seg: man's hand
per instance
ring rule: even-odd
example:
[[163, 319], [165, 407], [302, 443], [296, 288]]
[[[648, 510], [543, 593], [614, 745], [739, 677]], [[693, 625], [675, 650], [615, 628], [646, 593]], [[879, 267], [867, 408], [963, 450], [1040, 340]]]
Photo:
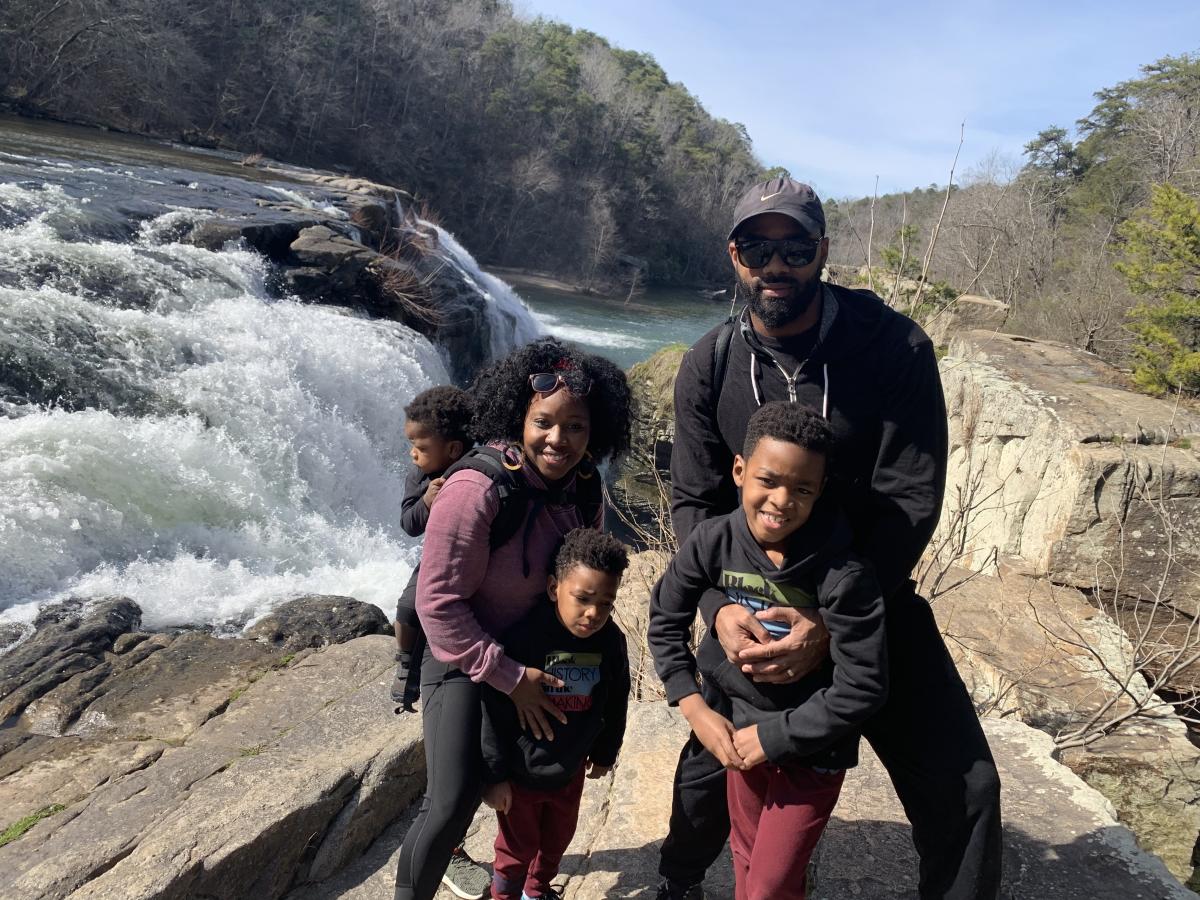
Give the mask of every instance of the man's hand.
[[795, 682], [817, 668], [828, 656], [829, 634], [817, 611], [813, 609], [800, 609], [778, 606], [757, 613], [758, 620], [783, 623], [790, 627], [789, 633], [772, 641], [743, 648], [739, 654], [742, 672], [757, 682], [782, 684]]
[[507, 814], [511, 808], [512, 800], [512, 791], [510, 782], [506, 781], [486, 786], [482, 798], [485, 804], [499, 813]]
[[679, 706], [696, 736], [710, 753], [727, 769], [742, 769], [747, 768], [733, 744], [734, 727], [728, 719], [711, 709], [699, 694], [691, 694], [681, 700]]
[[733, 736], [734, 747], [743, 760], [747, 769], [766, 762], [767, 758], [759, 739], [757, 724], [737, 730]]
[[446, 480], [443, 476], [432, 480], [422, 498], [426, 507], [431, 509], [433, 504]]
[[563, 687], [564, 683], [556, 677], [536, 668], [527, 667], [521, 679], [509, 696], [517, 709], [519, 723], [522, 729], [530, 731], [535, 739], [553, 740], [554, 736], [547, 715], [564, 724], [568, 721], [566, 715], [544, 694], [543, 685], [553, 687]]
[[771, 635], [758, 619], [746, 608], [735, 603], [731, 603], [720, 608], [713, 622], [713, 629], [722, 648], [731, 664], [740, 665], [743, 661], [742, 654], [747, 650], [771, 643]]
[[598, 779], [607, 775], [613, 768], [611, 765], [601, 765], [594, 762], [589, 758], [587, 761], [587, 773], [586, 777], [589, 779]]

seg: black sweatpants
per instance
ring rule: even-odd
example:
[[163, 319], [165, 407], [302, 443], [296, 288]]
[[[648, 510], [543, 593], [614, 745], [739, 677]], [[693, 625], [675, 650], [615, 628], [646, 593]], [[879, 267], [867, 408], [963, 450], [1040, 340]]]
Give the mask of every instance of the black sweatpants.
[[460, 670], [437, 661], [426, 651], [422, 664], [422, 719], [426, 763], [427, 787], [418, 815], [404, 838], [397, 869], [395, 900], [431, 900], [435, 895], [453, 850], [462, 840], [480, 803], [483, 766], [481, 744], [482, 718], [480, 688]]
[[[890, 690], [886, 706], [864, 727], [864, 734], [889, 773], [913, 829], [913, 840], [920, 856], [919, 894], [922, 900], [988, 900], [999, 897], [1002, 841], [998, 774], [970, 697], [948, 654], [927, 601], [907, 590], [888, 602], [887, 614]], [[676, 772], [669, 833], [661, 849], [660, 874], [680, 883], [698, 883], [721, 852], [729, 833], [724, 770], [692, 734], [682, 750]], [[718, 711], [724, 703], [718, 692], [705, 691], [705, 699]]]

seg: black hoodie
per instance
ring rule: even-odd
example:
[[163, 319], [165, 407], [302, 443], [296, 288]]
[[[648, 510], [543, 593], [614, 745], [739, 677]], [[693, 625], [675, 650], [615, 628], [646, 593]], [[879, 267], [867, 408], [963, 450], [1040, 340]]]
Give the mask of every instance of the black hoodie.
[[688, 537], [652, 593], [649, 644], [670, 704], [696, 691], [697, 660], [687, 646], [698, 597], [717, 588], [726, 599], [756, 610], [772, 606], [817, 607], [830, 635], [830, 656], [822, 667], [795, 683], [779, 685], [756, 683], [728, 661], [712, 629], [702, 639], [698, 652], [699, 671], [731, 700], [734, 726], [758, 725], [758, 737], [769, 761], [838, 769], [857, 764], [858, 727], [883, 705], [888, 690], [883, 599], [870, 564], [849, 552], [851, 535], [847, 520], [822, 497], [809, 520], [788, 539], [783, 567], [775, 567], [752, 536], [743, 510], [700, 523]]
[[[685, 354], [676, 380], [674, 397], [676, 428], [671, 464], [674, 526], [680, 544], [700, 521], [731, 511], [739, 504], [731, 473], [734, 454], [741, 452], [749, 418], [762, 402], [790, 399], [826, 413], [836, 438], [826, 498], [842, 508], [850, 520], [856, 552], [871, 561], [888, 598], [910, 576], [937, 524], [944, 491], [948, 440], [945, 406], [935, 354], [929, 338], [913, 321], [888, 307], [875, 294], [825, 284], [821, 319], [814, 344], [811, 334], [779, 342], [806, 354], [791, 393], [785, 376], [743, 312], [732, 336], [723, 386], [718, 392], [711, 383], [717, 327], [704, 336]], [[706, 601], [701, 608], [709, 623], [716, 610]]]
[[613, 766], [623, 740], [631, 681], [624, 635], [612, 618], [592, 636], [577, 638], [562, 625], [548, 596], [538, 601], [532, 612], [500, 637], [507, 655], [520, 663], [550, 672], [564, 681], [567, 687], [546, 691], [568, 719], [566, 725], [552, 720], [553, 741], [537, 740], [521, 730], [514, 705], [508, 696], [485, 684], [483, 688], [484, 713], [483, 744], [485, 779], [489, 784], [511, 779], [525, 786], [548, 791], [565, 786], [588, 758], [602, 766]]

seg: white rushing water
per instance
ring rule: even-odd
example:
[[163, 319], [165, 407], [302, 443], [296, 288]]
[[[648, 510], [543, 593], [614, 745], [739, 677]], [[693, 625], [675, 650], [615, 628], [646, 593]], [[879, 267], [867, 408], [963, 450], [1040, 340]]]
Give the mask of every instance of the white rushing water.
[[[449, 380], [438, 352], [426, 339], [397, 323], [361, 318], [332, 308], [269, 298], [263, 259], [247, 251], [216, 252], [166, 242], [180, 219], [205, 213], [178, 209], [147, 223], [134, 243], [72, 242], [47, 224], [47, 216], [70, 216], [74, 202], [58, 189], [0, 184], [0, 212], [19, 223], [0, 230], [0, 360], [86, 397], [100, 391], [105, 399], [81, 410], [0, 400], [0, 470], [0, 621], [29, 621], [39, 606], [73, 596], [125, 595], [143, 606], [145, 626], [241, 622], [300, 592], [336, 593], [375, 603], [390, 614], [418, 552], [397, 525], [408, 447], [403, 437], [403, 408], [420, 389]], [[441, 234], [455, 261], [488, 299], [495, 355], [539, 331], [522, 302], [501, 282], [483, 273], [450, 234]]]
[[490, 354], [493, 359], [501, 357], [512, 347], [527, 343], [547, 332], [531, 314], [527, 306], [511, 287], [495, 276], [482, 270], [471, 255], [452, 234], [439, 226], [435, 226], [442, 246], [448, 251], [451, 261], [466, 280], [482, 294], [486, 301], [491, 334]]

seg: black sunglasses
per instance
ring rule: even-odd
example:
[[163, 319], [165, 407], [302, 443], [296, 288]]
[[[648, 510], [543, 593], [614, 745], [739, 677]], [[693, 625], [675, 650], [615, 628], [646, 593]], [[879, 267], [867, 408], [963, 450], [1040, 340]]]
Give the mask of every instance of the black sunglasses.
[[816, 257], [820, 246], [820, 241], [814, 242], [807, 240], [789, 239], [777, 240], [755, 239], [734, 241], [738, 260], [742, 265], [753, 269], [765, 267], [776, 253], [780, 254], [786, 265], [793, 267], [801, 267], [809, 265]]
[[534, 392], [540, 394], [551, 394], [561, 387], [578, 397], [584, 397], [588, 395], [592, 387], [592, 382], [584, 378], [579, 379], [578, 391], [559, 373], [536, 373], [529, 376], [529, 384]]

